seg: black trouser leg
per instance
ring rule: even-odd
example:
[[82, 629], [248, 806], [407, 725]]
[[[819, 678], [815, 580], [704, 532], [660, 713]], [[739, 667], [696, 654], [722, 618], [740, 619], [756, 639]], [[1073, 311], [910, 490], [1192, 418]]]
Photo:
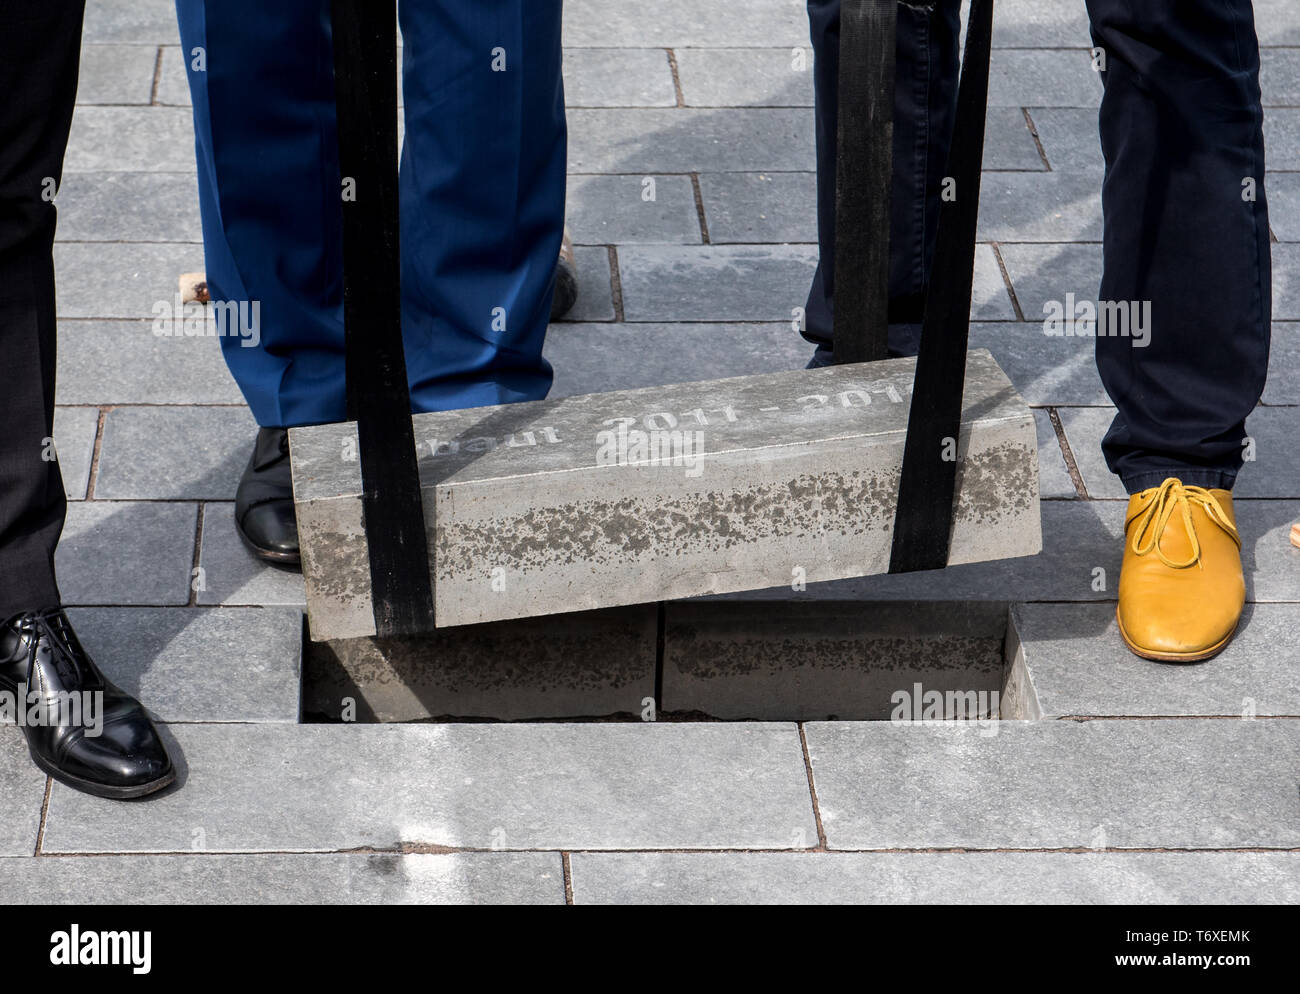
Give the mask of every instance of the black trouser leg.
[[59, 183], [76, 93], [84, 0], [43, 0], [0, 4], [0, 188], [0, 356], [3, 362], [3, 384], [0, 388], [0, 621], [20, 611], [59, 604], [53, 557], [66, 512], [63, 484], [52, 446], [54, 402], [56, 325], [52, 250], [56, 214], [51, 198]]
[[1103, 191], [1105, 264], [1100, 299], [1150, 307], [1148, 345], [1131, 336], [1097, 335], [1098, 371], [1119, 412], [1102, 445], [1109, 465], [1133, 494], [1174, 475], [1193, 485], [1230, 488], [1242, 463], [1245, 420], [1260, 398], [1267, 373], [1271, 312], [1271, 280], [1258, 48], [1250, 0], [1087, 0], [1095, 43], [1107, 56], [1100, 129], [1107, 170]]

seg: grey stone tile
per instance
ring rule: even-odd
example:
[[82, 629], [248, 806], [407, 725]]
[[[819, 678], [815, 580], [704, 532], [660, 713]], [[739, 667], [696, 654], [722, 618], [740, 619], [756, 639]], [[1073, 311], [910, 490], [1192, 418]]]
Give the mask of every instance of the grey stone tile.
[[[305, 607], [305, 595], [301, 573], [294, 570], [278, 568], [258, 560], [244, 545], [234, 527], [234, 503], [222, 502], [204, 504], [200, 559], [202, 585], [197, 591], [197, 604], [205, 604]], [[251, 454], [251, 436], [247, 448]]]
[[242, 395], [228, 371], [216, 338], [159, 337], [153, 334], [151, 322], [66, 320], [59, 322], [58, 400], [73, 404], [242, 404]]
[[555, 380], [548, 399], [580, 394], [773, 372], [803, 368], [814, 350], [789, 323], [756, 324], [690, 323], [650, 324], [596, 324], [557, 325], [548, 335], [544, 354], [555, 368]]
[[676, 93], [667, 52], [661, 48], [567, 48], [564, 54], [564, 83], [566, 104], [571, 107], [671, 107], [676, 105]]
[[1104, 159], [1101, 149], [1097, 111], [1088, 109], [1046, 108], [1034, 106], [1028, 110], [1052, 170], [1062, 172], [1087, 172], [1100, 174], [1104, 169]]
[[738, 109], [710, 110], [675, 108], [671, 109], [576, 109], [569, 114], [569, 171], [583, 173], [683, 173], [703, 171], [811, 170], [815, 168], [814, 116], [804, 109]]
[[175, 725], [164, 732], [175, 737], [180, 787], [146, 805], [114, 805], [55, 786], [49, 807], [43, 849], [49, 852], [175, 852], [192, 850], [198, 829], [208, 851], [312, 851], [362, 847], [395, 848], [405, 843], [493, 849], [750, 848], [816, 844], [816, 831], [798, 732], [792, 724], [594, 724], [308, 725]]
[[1300, 26], [1295, 23], [1295, 7], [1287, 0], [1254, 0], [1253, 6], [1255, 10], [1256, 28], [1261, 45], [1284, 46], [1300, 46]]
[[202, 242], [196, 174], [191, 172], [173, 173], [110, 172], [106, 173], [67, 173], [58, 200], [58, 236], [61, 241], [150, 242]]
[[[1091, 601], [1113, 599], [1122, 557], [1124, 504], [1120, 502], [1056, 501], [1041, 502], [1044, 551], [1035, 556], [953, 566], [944, 570], [820, 582], [813, 571], [809, 571], [807, 591], [795, 593], [788, 586], [734, 595], [721, 595], [722, 599], [801, 601], [949, 600], [954, 601]], [[1291, 567], [1272, 560], [1266, 564], [1268, 592], [1275, 592], [1273, 577]], [[1093, 590], [1097, 569], [1103, 570], [1109, 589]], [[1285, 580], [1279, 585], [1282, 591], [1294, 587], [1300, 601], [1300, 572], [1288, 584]], [[1300, 519], [1300, 504], [1296, 504], [1296, 517]]]
[[258, 428], [249, 409], [242, 407], [117, 407], [106, 415], [95, 496], [108, 500], [177, 499], [233, 499], [238, 479], [246, 464]]
[[980, 240], [1007, 242], [1049, 242], [1100, 241], [1102, 236], [1101, 185], [1099, 175], [1064, 172], [987, 172], [982, 176], [979, 227]]
[[1296, 790], [1293, 759], [1300, 742], [1300, 722], [1275, 719], [1258, 721], [1188, 719], [1001, 722], [990, 728], [977, 723], [809, 723], [805, 729], [822, 820], [831, 849], [958, 848], [1294, 848], [1300, 841], [1300, 797]]
[[711, 243], [817, 243], [816, 173], [794, 172], [790, 173], [707, 173], [698, 177]]
[[1119, 478], [1107, 468], [1101, 448], [1101, 441], [1113, 420], [1116, 411], [1111, 407], [1079, 407], [1075, 408], [1060, 408], [1058, 412], [1069, 444], [1089, 497], [1096, 499], [1128, 500], [1128, 492]]
[[1027, 403], [1036, 406], [1079, 405], [1101, 405], [1110, 403], [1097, 372], [1094, 347], [1095, 338], [1045, 336], [1041, 319], [1023, 322], [993, 323], [973, 323], [970, 332], [970, 348], [988, 348]]
[[[1261, 62], [1260, 79], [1264, 107], [1289, 106], [1300, 106], [1300, 51], [1293, 49], [1263, 48], [1261, 52]], [[1300, 26], [1296, 26], [1298, 36], [1300, 36]]]
[[155, 98], [156, 102], [161, 105], [191, 107], [192, 105], [187, 76], [187, 61], [179, 45], [164, 47]]
[[988, 108], [983, 163], [984, 170], [1018, 170], [1041, 171], [1046, 169], [1022, 110], [1017, 107], [993, 107]]
[[999, 0], [995, 7], [994, 34], [994, 45], [1005, 47], [1085, 47], [1090, 44], [1088, 16], [1084, 7], [1069, 0]]
[[578, 271], [578, 297], [573, 307], [562, 320], [566, 322], [599, 321], [613, 321], [615, 317], [609, 250], [603, 246], [577, 246], [575, 250], [575, 260]]
[[[0, 811], [5, 812], [0, 819], [0, 857], [15, 856], [29, 856], [34, 853], [39, 832], [47, 778], [30, 760], [22, 730], [15, 726], [0, 724]], [[0, 899], [5, 888], [0, 883]]]
[[[1042, 244], [1001, 244], [999, 249], [1025, 319], [1042, 329], [1047, 301], [1065, 303], [1067, 293], [1074, 293], [1076, 300], [1096, 300], [1099, 292], [1102, 264], [1102, 248], [1100, 244], [1081, 244], [1046, 243]], [[1057, 340], [1065, 343], [1060, 348], [1072, 348], [1073, 344], [1067, 336]], [[1090, 337], [1079, 342], [1086, 351], [1094, 342]]]
[[1017, 316], [993, 248], [988, 245], [976, 245], [971, 320], [975, 322], [986, 321], [1006, 321], [1015, 320]]
[[619, 249], [619, 259], [625, 318], [630, 321], [697, 321], [701, 320], [768, 321], [790, 320], [795, 308], [803, 308], [816, 264], [816, 247], [776, 245], [754, 246], [708, 246], [694, 247], [633, 246]]
[[1264, 404], [1279, 404], [1300, 405], [1300, 323], [1279, 322], [1272, 325], [1269, 371], [1262, 398]]
[[55, 245], [54, 255], [57, 275], [57, 303], [59, 318], [149, 318], [158, 303], [171, 304], [177, 292], [177, 280], [182, 273], [204, 271], [202, 245], [153, 244], [64, 243]]
[[186, 503], [114, 502], [98, 500], [71, 504], [55, 560], [63, 601], [69, 605], [183, 605], [189, 597], [196, 519], [196, 505]]
[[1268, 168], [1275, 170], [1300, 171], [1300, 108], [1270, 108], [1264, 115], [1263, 128]]
[[1266, 189], [1269, 205], [1270, 226], [1278, 240], [1285, 242], [1300, 242], [1300, 173], [1269, 173], [1266, 178]]
[[1077, 496], [1074, 485], [1070, 477], [1056, 433], [1048, 411], [1035, 409], [1034, 414], [1038, 434], [1039, 460], [1039, 484], [1040, 496], [1044, 498], [1063, 498], [1072, 499]]
[[573, 175], [568, 178], [567, 223], [575, 243], [585, 245], [656, 243], [699, 244], [702, 239], [692, 184], [686, 176]]
[[1249, 604], [1236, 637], [1220, 655], [1204, 663], [1169, 665], [1143, 660], [1124, 647], [1118, 632], [1113, 605], [1072, 605], [1024, 604], [1013, 607], [1013, 617], [1024, 659], [1043, 717], [1076, 716], [1117, 716], [1300, 715], [1300, 649], [1292, 635], [1300, 618], [1300, 604]]
[[92, 0], [87, 5], [83, 38], [86, 43], [106, 43], [113, 42], [154, 45], [175, 45], [179, 38], [174, 4], [168, 0]]
[[297, 722], [299, 718], [299, 685], [302, 636], [301, 613], [294, 609], [84, 608], [69, 611], [83, 645], [113, 682], [142, 701], [154, 717], [164, 722]]
[[422, 905], [565, 904], [564, 873], [559, 853], [451, 853], [425, 854], [120, 855], [23, 859], [7, 862], [0, 897], [11, 904], [97, 904], [330, 905]]
[[1300, 521], [1300, 501], [1234, 499], [1238, 528], [1243, 541], [1242, 558], [1246, 580], [1248, 601], [1269, 602], [1300, 602], [1300, 550], [1290, 544], [1289, 534], [1292, 524]]
[[83, 46], [81, 53], [78, 88], [76, 101], [78, 105], [147, 105], [151, 101], [157, 52], [153, 46], [133, 44], [129, 45], [100, 44]]
[[191, 112], [185, 109], [169, 107], [111, 107], [79, 106], [74, 115], [64, 170], [71, 172], [126, 171], [182, 172], [196, 170]]
[[1092, 69], [1090, 52], [1082, 50], [1060, 50], [1000, 49], [993, 52], [990, 68], [989, 106], [1096, 108], [1100, 103], [1102, 88], [1100, 75]]
[[1275, 244], [1271, 246], [1273, 282], [1273, 319], [1278, 320], [1300, 320], [1300, 244], [1290, 243], [1286, 244]]
[[807, 45], [808, 23], [803, 5], [792, 5], [782, 0], [750, 0], [741, 17], [730, 5], [689, 0], [659, 0], [653, 5], [634, 3], [611, 4], [606, 0], [570, 0], [564, 6], [564, 38], [566, 45], [576, 47], [618, 46], [623, 47], [679, 47], [716, 45], [724, 38], [729, 45], [759, 47]]
[[1285, 853], [578, 853], [570, 857], [575, 905], [610, 904], [1000, 904], [1288, 904], [1300, 899], [1300, 854]]
[[66, 495], [69, 500], [83, 500], [87, 494], [98, 427], [99, 411], [95, 408], [73, 407], [55, 407], [54, 436], [57, 454]]
[[[795, 48], [680, 48], [675, 52], [685, 105], [695, 107], [812, 107], [814, 102], [813, 73], [813, 53], [805, 38], [805, 45]], [[723, 41], [726, 35], [714, 40]]]

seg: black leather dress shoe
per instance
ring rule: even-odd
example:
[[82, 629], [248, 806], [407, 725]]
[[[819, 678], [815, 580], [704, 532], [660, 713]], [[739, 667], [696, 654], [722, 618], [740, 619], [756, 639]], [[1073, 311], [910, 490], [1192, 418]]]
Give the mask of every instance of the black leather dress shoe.
[[261, 559], [284, 566], [299, 566], [301, 561], [293, 500], [287, 429], [263, 427], [259, 430], [253, 453], [238, 486], [235, 509], [236, 528], [244, 543]]
[[81, 646], [64, 612], [57, 607], [18, 615], [0, 626], [0, 691], [5, 691], [25, 734], [31, 756], [38, 767], [67, 786], [98, 796], [117, 799], [139, 798], [165, 788], [175, 780], [175, 772], [160, 737], [141, 705], [106, 679]]

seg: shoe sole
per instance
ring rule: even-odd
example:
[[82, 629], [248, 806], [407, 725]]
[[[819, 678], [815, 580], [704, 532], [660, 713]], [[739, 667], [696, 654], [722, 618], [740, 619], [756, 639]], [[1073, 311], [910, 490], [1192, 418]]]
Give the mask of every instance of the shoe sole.
[[1147, 660], [1162, 662], [1183, 663], [1203, 661], [1218, 655], [1229, 643], [1235, 635], [1237, 628], [1236, 624], [1224, 639], [1209, 648], [1189, 653], [1175, 653], [1159, 652], [1142, 648], [1133, 641], [1125, 630], [1117, 606], [1116, 619], [1121, 637], [1127, 648], [1136, 655]]
[[147, 783], [128, 786], [113, 786], [86, 780], [67, 773], [48, 762], [29, 749], [29, 753], [34, 763], [44, 772], [56, 780], [72, 788], [94, 796], [117, 800], [126, 800], [135, 799], [151, 795], [175, 783], [176, 775], [174, 768], [169, 769], [162, 777]]
[[238, 521], [235, 521], [235, 529], [245, 547], [261, 560], [275, 564], [301, 567], [301, 553], [288, 553], [265, 549], [255, 544], [245, 533]]

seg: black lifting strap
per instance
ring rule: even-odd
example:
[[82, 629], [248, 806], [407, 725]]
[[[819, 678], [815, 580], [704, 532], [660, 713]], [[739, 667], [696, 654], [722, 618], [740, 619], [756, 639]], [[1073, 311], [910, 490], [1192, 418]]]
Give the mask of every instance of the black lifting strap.
[[375, 627], [379, 636], [416, 634], [434, 629], [433, 592], [402, 339], [401, 316], [397, 134], [396, 0], [331, 0], [340, 169], [342, 179], [345, 344], [348, 418], [357, 422], [365, 530], [368, 543]]
[[[894, 529], [890, 573], [945, 568], [949, 556], [965, 368], [967, 355], [991, 47], [993, 0], [971, 0], [952, 142], [945, 177], [949, 192], [942, 200], [909, 417]], [[892, 116], [897, 0], [843, 0], [841, 12], [840, 112], [837, 181], [834, 350], [837, 362], [879, 359], [886, 354], [887, 333], [889, 205], [892, 176]], [[861, 64], [872, 59], [889, 68], [887, 77]], [[887, 246], [883, 253], [862, 247], [867, 242]], [[864, 91], [874, 84], [875, 96]]]

